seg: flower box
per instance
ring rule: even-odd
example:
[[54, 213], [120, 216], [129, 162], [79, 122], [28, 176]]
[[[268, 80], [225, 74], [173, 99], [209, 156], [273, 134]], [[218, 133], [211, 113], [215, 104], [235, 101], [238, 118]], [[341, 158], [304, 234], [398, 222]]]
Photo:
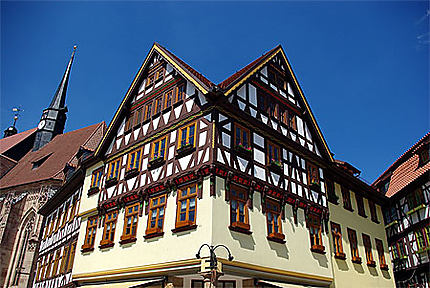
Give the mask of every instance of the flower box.
[[229, 227], [230, 230], [246, 234], [252, 234], [252, 232], [250, 230], [250, 225], [242, 222], [233, 222]]
[[194, 221], [182, 221], [184, 222], [177, 223], [176, 228], [172, 229], [171, 231], [174, 233], [176, 233], [184, 231], [192, 230], [197, 228], [197, 225], [192, 222]]
[[311, 250], [311, 251], [316, 253], [325, 254], [325, 247], [323, 245], [319, 245], [315, 244], [316, 245], [312, 245]]
[[381, 271], [382, 270], [388, 271], [389, 269], [387, 264], [381, 264], [380, 267]]
[[165, 161], [166, 160], [162, 157], [157, 157], [159, 158], [155, 158], [151, 160], [150, 160], [148, 164], [150, 166], [147, 168], [151, 169], [154, 169], [159, 167], [163, 165]]
[[133, 235], [127, 235], [125, 236], [121, 236], [120, 239], [119, 243], [122, 245], [130, 243], [136, 242], [136, 237]]
[[281, 233], [279, 233], [273, 232], [275, 233], [270, 233], [267, 237], [268, 240], [283, 244], [286, 242], [285, 239], [285, 235]]
[[376, 267], [376, 262], [373, 260], [369, 260], [371, 261], [367, 261], [367, 266], [372, 267]]
[[342, 252], [337, 252], [339, 253], [335, 253], [334, 257], [338, 259], [345, 260], [346, 258], [346, 254]]
[[114, 242], [107, 240], [102, 240], [100, 243], [99, 248], [102, 249], [109, 248], [114, 246]]
[[90, 196], [99, 192], [100, 190], [98, 186], [93, 186], [95, 187], [92, 187], [88, 190], [87, 195]]
[[118, 179], [116, 177], [112, 177], [112, 178], [107, 179], [105, 184], [106, 188], [113, 186], [118, 183]]
[[352, 260], [351, 260], [353, 263], [360, 264], [362, 263], [361, 257], [352, 257]]
[[193, 144], [186, 144], [177, 149], [177, 157], [180, 157], [185, 156], [195, 151], [195, 148]]
[[252, 154], [252, 148], [246, 145], [246, 146], [241, 143], [240, 143], [235, 146], [235, 151], [241, 156], [248, 159], [251, 158]]
[[137, 167], [130, 169], [125, 172], [125, 179], [130, 179], [138, 175], [139, 171], [138, 171]]
[[276, 160], [272, 159], [269, 164], [269, 168], [273, 171], [280, 172], [282, 171], [282, 165], [281, 161]]
[[312, 182], [310, 185], [311, 190], [313, 190], [317, 192], [321, 192], [321, 187], [319, 182]]
[[87, 245], [83, 245], [81, 248], [81, 252], [83, 253], [90, 252], [94, 250], [94, 247], [92, 246]]

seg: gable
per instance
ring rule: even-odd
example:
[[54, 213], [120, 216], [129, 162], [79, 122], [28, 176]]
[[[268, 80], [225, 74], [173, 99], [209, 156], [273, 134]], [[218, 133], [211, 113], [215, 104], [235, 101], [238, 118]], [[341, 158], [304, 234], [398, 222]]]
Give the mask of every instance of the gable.
[[[124, 140], [123, 144], [128, 145], [129, 139], [136, 140], [141, 137], [145, 137], [148, 131], [154, 131], [164, 126], [169, 122], [179, 119], [180, 115], [186, 112], [195, 111], [198, 105], [202, 105], [206, 104], [205, 94], [207, 94], [210, 88], [211, 82], [160, 45], [155, 43], [148, 54], [137, 74], [112, 120], [105, 136], [95, 153], [96, 156], [116, 149], [121, 149], [118, 136], [124, 135]], [[126, 136], [130, 123], [126, 121], [131, 117], [130, 113], [136, 113], [133, 120], [136, 122], [138, 118], [142, 122], [139, 129], [133, 129], [132, 134]], [[161, 102], [153, 102], [153, 106], [151, 112], [152, 119], [146, 123], [142, 120], [145, 116], [147, 108], [145, 105], [151, 101], [156, 101], [158, 96]], [[167, 105], [165, 94], [172, 91], [172, 101], [168, 106], [175, 106], [170, 112], [166, 112]], [[183, 98], [183, 105], [176, 106], [178, 89], [182, 89], [181, 94]], [[161, 81], [158, 74], [162, 70], [162, 79]], [[189, 98], [193, 98], [193, 102], [187, 103]]]
[[[280, 46], [275, 49], [267, 53], [246, 67], [246, 71], [239, 71], [239, 76], [231, 76], [220, 84], [225, 90], [224, 95], [228, 97], [228, 101], [243, 111], [248, 113], [265, 124], [319, 156], [326, 158], [331, 161], [333, 161], [330, 151], [321, 132], [285, 55], [285, 54]], [[295, 119], [289, 119], [292, 115]]]

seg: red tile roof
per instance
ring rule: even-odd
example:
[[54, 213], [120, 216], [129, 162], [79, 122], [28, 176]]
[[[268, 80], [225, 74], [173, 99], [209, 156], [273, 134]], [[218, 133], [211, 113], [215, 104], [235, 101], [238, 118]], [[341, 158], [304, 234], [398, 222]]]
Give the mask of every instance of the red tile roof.
[[382, 181], [391, 173], [389, 187], [386, 193], [386, 197], [391, 197], [413, 182], [425, 173], [430, 170], [430, 161], [420, 167], [419, 164], [419, 156], [416, 152], [424, 145], [429, 143], [430, 137], [430, 132], [429, 132], [415, 144], [404, 153], [383, 173], [376, 179], [372, 185], [375, 187]]
[[213, 83], [200, 73], [198, 72], [178, 57], [172, 53], [164, 47], [157, 43], [154, 44], [156, 45], [172, 58], [180, 65], [191, 74], [200, 82], [204, 84], [208, 90], [213, 86], [214, 86], [214, 83]]
[[0, 140], [0, 154], [2, 154], [10, 149], [31, 135], [36, 132], [37, 128], [33, 128], [11, 136], [1, 139]]
[[246, 66], [229, 77], [217, 85], [222, 89], [227, 90], [231, 85], [237, 81], [243, 76], [244, 76], [267, 57], [280, 47], [280, 45], [276, 46], [276, 47], [265, 53], [261, 56], [255, 60], [250, 63]]
[[[63, 180], [63, 169], [66, 164], [75, 162], [74, 158], [81, 145], [87, 144], [88, 148], [94, 151], [101, 138], [100, 129], [104, 132], [106, 125], [102, 122], [84, 128], [56, 136], [53, 140], [37, 151], [27, 153], [18, 163], [15, 167], [8, 172], [4, 177], [0, 179], [0, 191], [4, 189], [20, 185], [46, 180], [52, 179]], [[33, 169], [33, 164], [37, 161], [47, 158], [38, 168]]]

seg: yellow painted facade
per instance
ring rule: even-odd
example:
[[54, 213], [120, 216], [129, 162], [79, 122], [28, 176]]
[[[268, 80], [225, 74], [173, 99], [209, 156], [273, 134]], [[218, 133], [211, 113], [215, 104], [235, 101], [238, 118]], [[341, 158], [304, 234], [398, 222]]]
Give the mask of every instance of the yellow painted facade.
[[[339, 224], [341, 228], [343, 252], [347, 255], [345, 260], [335, 258], [334, 253], [330, 253], [332, 261], [334, 281], [331, 287], [347, 287], [352, 288], [357, 287], [395, 287], [390, 257], [388, 249], [383, 221], [383, 217], [380, 205], [376, 204], [377, 217], [380, 223], [376, 223], [371, 220], [368, 200], [363, 196], [365, 212], [367, 218], [360, 216], [358, 213], [357, 203], [354, 191], [350, 191], [351, 202], [353, 211], [349, 211], [343, 207], [341, 187], [338, 183], [335, 183], [335, 193], [339, 200], [339, 204], [336, 205], [329, 202], [330, 221]], [[363, 261], [360, 265], [352, 262], [350, 243], [348, 238], [347, 227], [356, 231], [359, 255]], [[373, 258], [376, 263], [376, 267], [368, 267], [366, 260], [366, 255], [362, 236], [363, 232], [371, 237], [371, 245]], [[379, 239], [383, 241], [385, 260], [389, 268], [388, 271], [381, 270], [378, 255], [376, 248], [375, 239]], [[329, 232], [331, 250], [334, 251], [333, 242], [333, 236]]]

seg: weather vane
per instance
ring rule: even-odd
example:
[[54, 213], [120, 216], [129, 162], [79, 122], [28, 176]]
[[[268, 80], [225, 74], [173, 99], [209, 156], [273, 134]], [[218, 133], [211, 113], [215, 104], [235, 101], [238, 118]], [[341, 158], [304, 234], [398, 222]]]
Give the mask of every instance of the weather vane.
[[13, 125], [11, 125], [15, 127], [16, 121], [17, 121], [19, 117], [19, 113], [22, 111], [25, 111], [20, 107], [16, 107], [12, 108], [13, 113], [14, 111], [14, 115], [13, 120], [14, 118]]

